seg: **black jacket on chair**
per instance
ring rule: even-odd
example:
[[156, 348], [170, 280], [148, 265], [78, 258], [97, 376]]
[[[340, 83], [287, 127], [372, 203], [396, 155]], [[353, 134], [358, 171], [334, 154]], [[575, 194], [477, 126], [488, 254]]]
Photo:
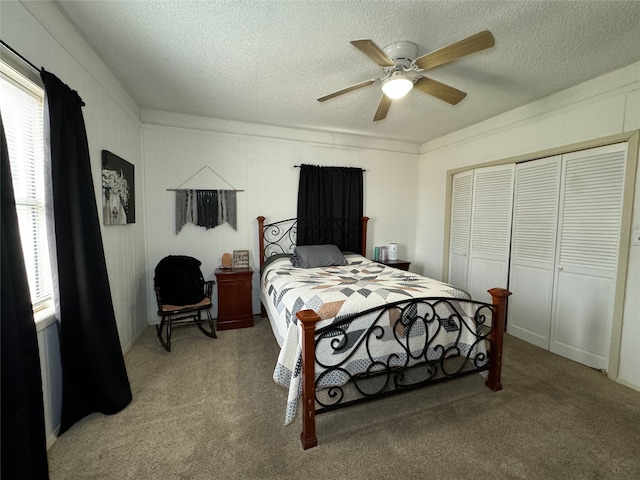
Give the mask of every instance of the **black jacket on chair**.
[[171, 255], [162, 259], [157, 265], [155, 270], [154, 285], [160, 289], [160, 293], [163, 304], [180, 306], [196, 304], [204, 299], [204, 279], [200, 268], [201, 262], [193, 257], [178, 255]]

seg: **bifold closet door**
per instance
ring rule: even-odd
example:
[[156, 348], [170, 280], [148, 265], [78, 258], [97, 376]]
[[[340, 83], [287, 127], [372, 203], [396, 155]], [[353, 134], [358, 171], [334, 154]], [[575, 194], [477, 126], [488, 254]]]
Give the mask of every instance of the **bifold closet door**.
[[550, 333], [550, 351], [595, 368], [604, 369], [608, 367], [618, 257], [626, 156], [626, 144], [619, 144], [563, 155], [558, 241], [556, 252], [555, 290]]
[[453, 176], [452, 184], [450, 238], [449, 253], [449, 270], [448, 283], [465, 290], [468, 290], [468, 274], [469, 246], [471, 223], [471, 212], [473, 188], [473, 171], [466, 171]]
[[474, 170], [473, 200], [472, 206], [470, 248], [468, 274], [468, 290], [474, 299], [486, 301], [488, 297], [487, 290], [494, 287], [506, 288], [508, 284], [508, 275], [513, 193], [513, 185], [515, 164], [482, 168]]
[[557, 224], [560, 189], [561, 157], [557, 156], [516, 165], [514, 195], [512, 238], [509, 280], [509, 288], [514, 294], [509, 300], [509, 319], [507, 328], [509, 333], [528, 342], [548, 350], [555, 268]]

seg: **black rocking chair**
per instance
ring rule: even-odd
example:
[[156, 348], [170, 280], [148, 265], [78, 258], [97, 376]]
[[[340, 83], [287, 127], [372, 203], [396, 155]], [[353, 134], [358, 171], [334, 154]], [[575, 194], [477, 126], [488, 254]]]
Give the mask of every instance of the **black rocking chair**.
[[193, 257], [183, 256], [168, 256], [161, 260], [155, 268], [154, 286], [158, 307], [158, 315], [162, 317], [160, 324], [156, 325], [157, 336], [162, 346], [169, 352], [171, 351], [171, 336], [173, 327], [195, 325], [206, 335], [212, 338], [217, 338], [216, 332], [210, 310], [212, 306], [211, 298], [214, 281], [204, 281], [200, 268], [201, 262]]

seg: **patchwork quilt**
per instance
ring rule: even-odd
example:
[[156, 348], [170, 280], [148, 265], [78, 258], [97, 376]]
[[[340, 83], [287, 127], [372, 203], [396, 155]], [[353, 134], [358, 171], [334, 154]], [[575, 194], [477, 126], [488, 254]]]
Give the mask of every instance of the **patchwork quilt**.
[[[279, 258], [267, 264], [262, 273], [261, 299], [267, 311], [274, 334], [281, 348], [274, 374], [274, 380], [289, 390], [285, 419], [285, 425], [294, 419], [302, 387], [301, 376], [301, 333], [296, 315], [300, 310], [312, 309], [323, 319], [315, 325], [317, 330], [327, 325], [338, 323], [343, 317], [365, 311], [378, 306], [414, 298], [429, 297], [448, 297], [464, 299], [470, 298], [466, 292], [432, 279], [386, 266], [354, 254], [346, 254], [348, 265], [303, 269], [293, 267], [288, 257]], [[348, 327], [356, 336], [367, 328], [367, 317], [363, 317]], [[367, 365], [358, 358], [352, 358], [347, 369], [353, 373], [357, 373], [358, 368], [366, 369]], [[322, 377], [321, 387], [345, 383], [348, 378]], [[398, 349], [397, 342], [389, 341], [381, 347], [381, 351], [375, 354], [383, 356], [391, 353], [384, 348]], [[452, 330], [461, 330], [455, 326], [442, 325], [437, 331], [437, 335], [445, 335]], [[469, 332], [470, 338], [465, 341], [475, 349], [475, 332]], [[387, 329], [391, 329], [395, 323], [397, 317], [386, 320]], [[421, 333], [418, 328], [411, 336], [424, 336], [424, 326]], [[323, 372], [316, 363], [316, 379]], [[444, 338], [437, 341], [446, 344], [448, 339]], [[390, 333], [387, 338], [394, 339], [394, 334]]]

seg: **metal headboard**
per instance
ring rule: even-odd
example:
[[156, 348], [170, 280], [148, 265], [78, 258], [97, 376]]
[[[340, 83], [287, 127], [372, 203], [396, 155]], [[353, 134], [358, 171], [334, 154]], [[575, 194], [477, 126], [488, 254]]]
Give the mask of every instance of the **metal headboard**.
[[331, 217], [308, 217], [292, 218], [271, 223], [265, 224], [265, 216], [257, 217], [259, 228], [260, 266], [267, 258], [277, 254], [292, 254], [297, 243], [298, 226], [304, 224], [306, 228], [310, 228], [319, 233], [320, 243], [329, 243], [333, 233], [337, 232], [345, 236], [361, 233], [361, 255], [366, 256], [366, 237], [368, 217], [361, 217], [360, 222], [346, 222], [342, 219], [338, 219]]

